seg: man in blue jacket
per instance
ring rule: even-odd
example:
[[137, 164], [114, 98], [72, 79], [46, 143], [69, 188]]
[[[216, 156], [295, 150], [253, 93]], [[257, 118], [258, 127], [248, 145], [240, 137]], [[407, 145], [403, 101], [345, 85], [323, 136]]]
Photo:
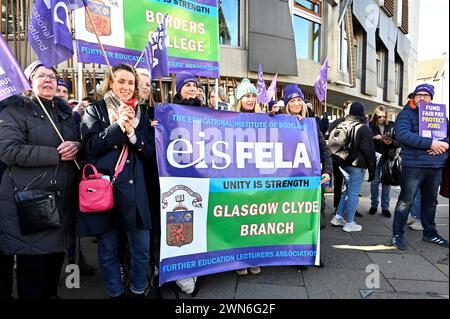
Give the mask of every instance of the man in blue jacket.
[[419, 116], [418, 107], [421, 102], [430, 103], [434, 95], [434, 87], [429, 84], [422, 84], [417, 86], [412, 95], [412, 99], [398, 115], [396, 123], [396, 136], [401, 145], [402, 168], [401, 185], [401, 190], [396, 207], [393, 225], [393, 233], [392, 244], [402, 250], [406, 250], [406, 244], [404, 238], [404, 228], [406, 224], [409, 212], [412, 206], [414, 197], [418, 190], [422, 191], [421, 220], [424, 228], [423, 235], [423, 241], [434, 243], [448, 248], [448, 241], [438, 234], [435, 223], [438, 190], [442, 180], [442, 170], [445, 165], [448, 156], [447, 151], [449, 147], [448, 138], [439, 141], [419, 135]]

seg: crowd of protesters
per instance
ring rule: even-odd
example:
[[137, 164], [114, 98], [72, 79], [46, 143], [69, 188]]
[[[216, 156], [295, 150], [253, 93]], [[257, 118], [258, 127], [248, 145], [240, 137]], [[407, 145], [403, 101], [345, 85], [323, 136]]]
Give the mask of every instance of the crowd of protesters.
[[[20, 299], [58, 299], [57, 287], [65, 257], [73, 264], [76, 255], [83, 275], [91, 275], [95, 273], [78, 248], [77, 237], [96, 236], [98, 260], [106, 291], [111, 298], [124, 299], [123, 270], [125, 251], [129, 251], [131, 282], [129, 287], [133, 298], [143, 298], [148, 287], [148, 269], [158, 276], [160, 229], [159, 185], [155, 150], [154, 129], [158, 124], [151, 99], [151, 80], [148, 71], [134, 68], [126, 64], [116, 64], [103, 80], [102, 100], [96, 101], [89, 96], [80, 101], [68, 99], [69, 86], [59, 78], [56, 69], [46, 67], [39, 61], [34, 61], [25, 72], [31, 84], [34, 95], [17, 95], [0, 102], [0, 240], [0, 299], [12, 299], [14, 263], [16, 267], [17, 295]], [[362, 215], [357, 211], [361, 187], [367, 173], [371, 184], [371, 207], [368, 213], [372, 215], [377, 213], [380, 201], [379, 190], [381, 184], [381, 215], [390, 219], [390, 185], [383, 183], [382, 174], [386, 162], [401, 154], [400, 194], [394, 211], [392, 245], [402, 250], [407, 248], [403, 230], [408, 223], [412, 229], [423, 230], [423, 240], [448, 248], [448, 241], [438, 234], [435, 222], [438, 191], [448, 197], [448, 138], [437, 141], [419, 135], [418, 104], [433, 101], [434, 89], [432, 85], [424, 84], [417, 86], [410, 96], [410, 101], [398, 115], [396, 122], [388, 121], [388, 113], [383, 106], [377, 107], [369, 123], [365, 105], [359, 101], [349, 101], [344, 105], [345, 117], [331, 122], [325, 112], [322, 119], [315, 115], [310, 102], [296, 83], [284, 87], [282, 100], [270, 101], [266, 111], [272, 116], [283, 114], [294, 116], [300, 121], [307, 117], [316, 119], [322, 169], [321, 185], [333, 180], [335, 213], [330, 223], [348, 232], [362, 231], [362, 226], [356, 223], [355, 217]], [[257, 102], [257, 89], [248, 79], [243, 79], [236, 89], [233, 106], [220, 86], [205, 93], [195, 76], [181, 71], [176, 78], [176, 94], [172, 102], [183, 105], [249, 113], [265, 112]], [[83, 214], [78, 211], [77, 192], [80, 174], [76, 166], [80, 164], [94, 164], [98, 170], [114, 179], [114, 214]], [[60, 226], [29, 234], [23, 232], [16, 195], [27, 190], [54, 192], [58, 198], [57, 207], [61, 218]], [[193, 294], [196, 290], [197, 277], [181, 279], [175, 282], [182, 291]], [[39, 96], [44, 107], [64, 138], [64, 142], [57, 136], [35, 96]], [[237, 270], [237, 275], [260, 274], [260, 266]], [[443, 169], [447, 164], [447, 178], [443, 180]], [[341, 136], [348, 136], [347, 141], [339, 143]], [[339, 154], [350, 149], [344, 158]], [[115, 175], [120, 165], [120, 174]]]

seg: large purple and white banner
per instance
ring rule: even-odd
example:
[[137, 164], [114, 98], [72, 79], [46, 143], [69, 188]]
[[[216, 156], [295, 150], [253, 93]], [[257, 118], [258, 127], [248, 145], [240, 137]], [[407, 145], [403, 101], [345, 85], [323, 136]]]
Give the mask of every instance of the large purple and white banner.
[[419, 103], [419, 132], [420, 136], [425, 137], [431, 138], [437, 140], [444, 139], [448, 137], [448, 121], [446, 111], [446, 105], [442, 104], [428, 103]]
[[[166, 27], [167, 34], [165, 44], [168, 51], [168, 66], [171, 73], [187, 71], [199, 76], [219, 78], [219, 44], [217, 0], [185, 0], [181, 1], [169, 0], [165, 1], [157, 0], [105, 0], [103, 1], [91, 1], [88, 9], [91, 13], [96, 28], [110, 60], [111, 64], [128, 63], [135, 65], [137, 61], [139, 67], [146, 68], [146, 63], [140, 55], [167, 14]], [[75, 10], [75, 17], [76, 35], [78, 51], [79, 62], [106, 64], [95, 35], [94, 27], [87, 18], [84, 10]]]
[[161, 191], [161, 249], [160, 284], [179, 279], [233, 270], [253, 266], [276, 265], [313, 265], [319, 263], [321, 188], [320, 184], [321, 168], [317, 134], [309, 134], [317, 131], [315, 119], [305, 119], [299, 122], [295, 116], [281, 115], [270, 117], [266, 114], [254, 114], [218, 111], [205, 108], [165, 104], [156, 108], [156, 118], [159, 122], [156, 131], [156, 144]]

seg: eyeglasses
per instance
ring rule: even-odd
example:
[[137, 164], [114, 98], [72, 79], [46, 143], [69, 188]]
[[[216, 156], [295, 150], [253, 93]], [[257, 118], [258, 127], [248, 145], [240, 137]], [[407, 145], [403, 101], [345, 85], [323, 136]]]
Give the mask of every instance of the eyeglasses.
[[379, 118], [386, 118], [388, 116], [384, 115], [380, 115], [380, 116], [377, 117]]
[[431, 97], [431, 95], [427, 93], [423, 94], [416, 94], [415, 97], [423, 98], [422, 97], [424, 98], [429, 97]]
[[56, 81], [57, 79], [55, 75], [51, 74], [40, 74], [36, 75], [36, 78], [40, 80], [45, 80], [47, 78], [51, 80], [52, 81]]

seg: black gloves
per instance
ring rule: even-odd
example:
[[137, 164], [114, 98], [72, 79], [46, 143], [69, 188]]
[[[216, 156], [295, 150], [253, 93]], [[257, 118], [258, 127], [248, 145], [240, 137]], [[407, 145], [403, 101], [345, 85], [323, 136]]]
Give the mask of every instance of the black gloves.
[[369, 175], [368, 182], [372, 182], [375, 178], [375, 173], [373, 172], [371, 173], [369, 173]]

